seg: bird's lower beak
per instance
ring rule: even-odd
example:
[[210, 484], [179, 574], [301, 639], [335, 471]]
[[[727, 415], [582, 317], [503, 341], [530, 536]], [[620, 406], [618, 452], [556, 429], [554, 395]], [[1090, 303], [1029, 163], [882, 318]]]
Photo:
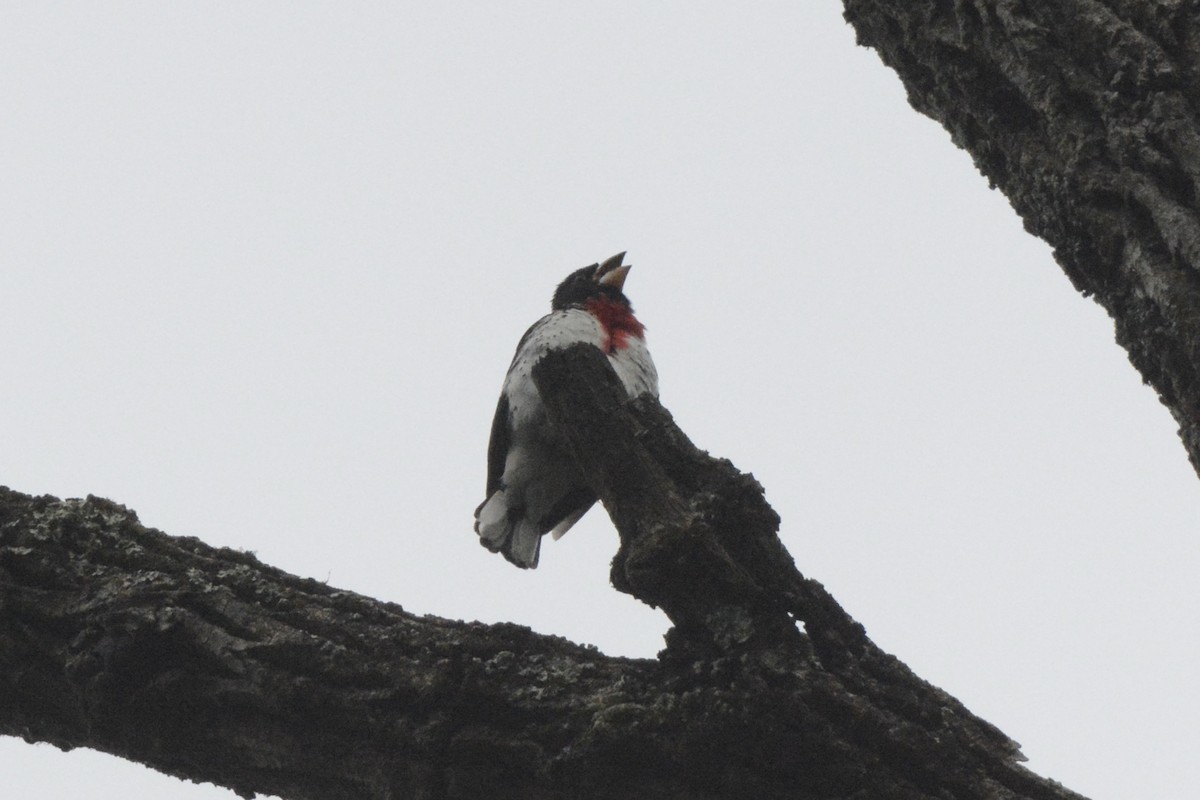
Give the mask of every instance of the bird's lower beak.
[[610, 270], [600, 277], [598, 283], [601, 285], [613, 287], [619, 290], [623, 290], [623, 286], [631, 265], [621, 265]]

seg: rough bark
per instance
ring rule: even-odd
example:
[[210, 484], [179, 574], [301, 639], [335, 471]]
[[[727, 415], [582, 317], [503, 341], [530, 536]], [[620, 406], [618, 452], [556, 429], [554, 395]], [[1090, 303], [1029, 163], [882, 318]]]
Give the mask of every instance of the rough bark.
[[1097, 300], [1114, 319], [1118, 341], [1173, 415], [1192, 463], [1200, 471], [1200, 210], [1196, 195], [1200, 172], [1200, 7], [1185, 0], [938, 0], [845, 0], [845, 18], [855, 27], [860, 43], [873, 48], [901, 76], [913, 107], [945, 125], [955, 143], [971, 153], [979, 169], [1008, 196], [1030, 232], [1046, 240], [1076, 288]]
[[71, 747], [98, 748], [180, 777], [289, 798], [1017, 798], [1060, 799], [1078, 796], [1023, 769], [1015, 743], [876, 647], [819, 584], [800, 575], [774, 533], [778, 522], [754, 479], [696, 449], [653, 398], [627, 402], [605, 358], [593, 348], [579, 347], [548, 357], [534, 373], [550, 411], [619, 529], [622, 545], [613, 565], [613, 582], [622, 590], [665, 610], [674, 624], [659, 660], [621, 660], [513, 625], [488, 626], [426, 617], [270, 568], [249, 555], [146, 529], [128, 509], [98, 498], [63, 501], [0, 490], [0, 733]]

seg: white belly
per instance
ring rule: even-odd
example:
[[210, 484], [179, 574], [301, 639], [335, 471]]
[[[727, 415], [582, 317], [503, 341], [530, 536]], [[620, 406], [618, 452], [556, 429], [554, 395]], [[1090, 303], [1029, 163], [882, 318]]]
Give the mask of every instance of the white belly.
[[[518, 349], [505, 381], [504, 390], [508, 397], [513, 430], [518, 433], [530, 423], [538, 421], [544, 413], [540, 396], [532, 379], [532, 368], [546, 352], [565, 348], [578, 343], [586, 343], [604, 349], [608, 343], [608, 337], [602, 325], [593, 315], [582, 309], [568, 309], [552, 313], [536, 323]], [[634, 397], [647, 393], [657, 396], [658, 391], [656, 370], [643, 338], [629, 337], [626, 346], [608, 355], [611, 364], [629, 396]]]

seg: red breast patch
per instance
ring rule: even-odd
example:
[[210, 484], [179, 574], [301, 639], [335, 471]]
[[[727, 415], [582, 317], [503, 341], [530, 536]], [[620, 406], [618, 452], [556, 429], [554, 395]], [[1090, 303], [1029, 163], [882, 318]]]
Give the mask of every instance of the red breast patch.
[[604, 296], [587, 300], [586, 309], [602, 324], [607, 336], [606, 351], [610, 353], [628, 346], [628, 337], [632, 335], [639, 338], [643, 337], [645, 328], [635, 317], [629, 305], [616, 302]]

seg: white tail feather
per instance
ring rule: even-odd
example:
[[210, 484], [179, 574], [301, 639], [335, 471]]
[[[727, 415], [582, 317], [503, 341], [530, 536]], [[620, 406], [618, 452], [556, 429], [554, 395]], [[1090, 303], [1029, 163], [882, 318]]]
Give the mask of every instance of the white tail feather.
[[502, 552], [509, 561], [523, 568], [533, 568], [537, 566], [540, 548], [541, 534], [530, 520], [523, 518], [514, 520], [510, 518], [504, 490], [500, 489], [494, 493], [477, 509], [475, 528], [483, 544], [492, 552]]
[[508, 536], [509, 522], [507, 518], [507, 507], [502, 489], [493, 493], [476, 511], [476, 518], [475, 529], [487, 547], [493, 551], [498, 550]]

